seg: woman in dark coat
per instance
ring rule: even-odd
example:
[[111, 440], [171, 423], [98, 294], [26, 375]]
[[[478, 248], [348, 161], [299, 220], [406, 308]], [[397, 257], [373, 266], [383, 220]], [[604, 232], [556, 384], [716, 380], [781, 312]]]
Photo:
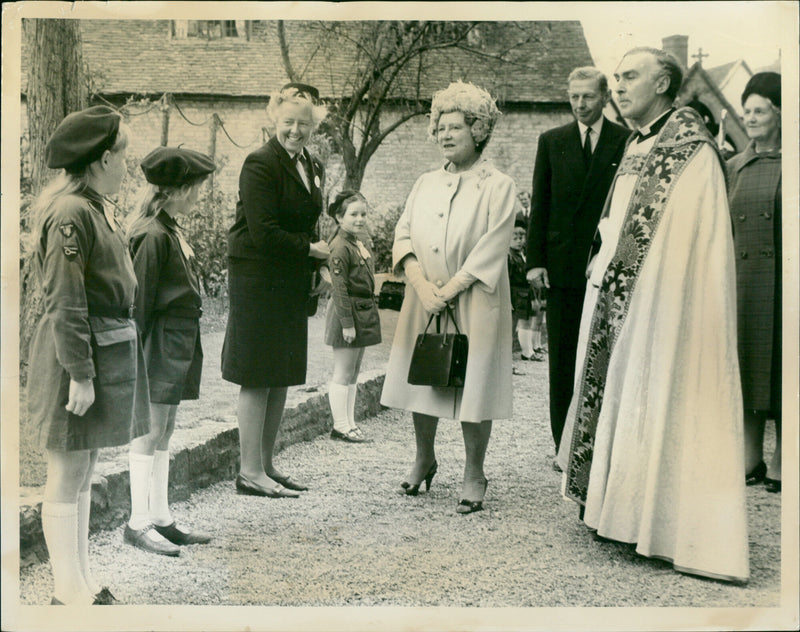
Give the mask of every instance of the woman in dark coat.
[[[781, 94], [780, 74], [765, 71], [751, 77], [742, 95], [745, 128], [751, 141], [744, 151], [729, 160], [730, 186], [729, 196], [736, 250], [738, 343], [745, 414], [745, 462], [748, 485], [765, 481], [769, 491], [778, 492], [781, 488], [781, 308], [781, 254], [781, 141], [780, 118]], [[763, 458], [763, 444], [765, 421], [773, 417], [776, 425], [776, 448], [768, 467]]]
[[41, 193], [32, 209], [36, 224], [36, 260], [43, 293], [44, 312], [32, 340], [28, 378], [28, 398], [31, 422], [40, 428], [40, 443], [47, 456], [47, 477], [41, 513], [43, 530], [55, 583], [52, 604], [111, 604], [116, 601], [110, 591], [94, 582], [88, 566], [88, 533], [91, 499], [91, 482], [99, 448], [123, 445], [149, 431], [149, 398], [142, 350], [132, 312], [137, 285], [129, 250], [104, 196], [117, 193], [126, 173], [126, 155], [129, 133], [119, 114], [106, 106], [96, 106], [68, 115], [57, 127], [46, 148], [47, 167], [63, 170]]
[[204, 154], [183, 148], [159, 147], [148, 154], [140, 164], [149, 186], [136, 212], [131, 214], [128, 233], [139, 287], [136, 304], [136, 318], [143, 341], [150, 391], [150, 433], [131, 442], [129, 458], [130, 463], [131, 515], [124, 532], [124, 541], [143, 550], [158, 554], [174, 556], [179, 555], [179, 545], [206, 543], [211, 540], [209, 535], [180, 529], [171, 516], [168, 503], [169, 442], [174, 430], [177, 409], [182, 399], [198, 399], [203, 357], [200, 338], [199, 319], [202, 310], [199, 283], [193, 267], [193, 251], [185, 239], [175, 218], [190, 211], [196, 204], [201, 184], [216, 167], [212, 159]]
[[279, 472], [273, 462], [274, 445], [283, 411], [288, 387], [304, 383], [306, 375], [307, 336], [307, 309], [314, 263], [327, 259], [330, 252], [325, 241], [315, 241], [316, 223], [323, 206], [322, 185], [325, 176], [321, 163], [304, 148], [312, 132], [325, 116], [325, 109], [315, 104], [318, 94], [314, 88], [300, 84], [289, 84], [271, 96], [267, 113], [275, 131], [270, 141], [247, 157], [241, 171], [235, 221], [228, 239], [230, 312], [222, 354], [222, 375], [225, 380], [241, 385], [238, 412], [241, 458], [240, 473], [235, 482], [238, 493], [274, 497], [295, 497], [308, 487]]

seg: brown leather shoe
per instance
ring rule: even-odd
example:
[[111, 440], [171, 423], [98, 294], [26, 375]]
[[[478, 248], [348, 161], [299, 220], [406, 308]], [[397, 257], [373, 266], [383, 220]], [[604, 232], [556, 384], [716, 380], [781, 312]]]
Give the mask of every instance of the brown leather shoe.
[[142, 529], [136, 530], [132, 529], [129, 525], [126, 525], [124, 533], [124, 542], [142, 550], [160, 555], [175, 557], [180, 556], [180, 549], [177, 545], [165, 540], [154, 539], [151, 534], [154, 529], [153, 525], [149, 525]]

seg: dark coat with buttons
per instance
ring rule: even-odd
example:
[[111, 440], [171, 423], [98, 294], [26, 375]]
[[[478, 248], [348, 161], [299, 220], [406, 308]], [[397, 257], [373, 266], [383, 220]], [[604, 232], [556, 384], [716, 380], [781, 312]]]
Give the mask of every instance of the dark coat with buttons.
[[175, 220], [161, 210], [157, 215], [146, 220], [134, 230], [129, 239], [139, 288], [136, 303], [136, 319], [141, 331], [149, 380], [151, 402], [166, 404], [179, 404], [182, 399], [198, 399], [203, 359], [199, 326], [202, 303], [198, 279], [192, 267], [193, 253], [183, 237]]
[[780, 413], [781, 360], [781, 256], [782, 252], [781, 229], [781, 153], [755, 154], [752, 143], [743, 152], [727, 161], [730, 176], [729, 199], [736, 253], [738, 340], [744, 404], [746, 409], [763, 410]]
[[[137, 283], [127, 244], [113, 218], [105, 216], [102, 197], [86, 188], [81, 194], [68, 195], [55, 200], [44, 213], [39, 239], [36, 245], [36, 261], [43, 293], [44, 314], [38, 324], [31, 346], [28, 376], [28, 401], [31, 421], [40, 428], [39, 440], [41, 448], [70, 451], [123, 445], [149, 431], [149, 398], [142, 346], [130, 310], [137, 292]], [[82, 417], [65, 410], [69, 398], [70, 380], [82, 381], [93, 378], [95, 401]]]
[[316, 238], [316, 222], [322, 210], [324, 173], [321, 163], [304, 150], [310, 165], [310, 190], [306, 188], [295, 163], [274, 136], [270, 141], [247, 156], [241, 171], [235, 221], [228, 236], [230, 313], [222, 354], [222, 375], [224, 379], [245, 386], [290, 386], [305, 383], [307, 354], [307, 306], [315, 260], [309, 257], [309, 246]]
[[[329, 244], [331, 252], [329, 259], [329, 266], [331, 277], [332, 291], [326, 314], [325, 344], [335, 347], [365, 347], [381, 343], [380, 317], [374, 295], [375, 286], [372, 256], [364, 257], [355, 236], [338, 229]], [[344, 341], [342, 331], [346, 328], [356, 328], [356, 339], [349, 344]]]
[[543, 133], [539, 138], [533, 176], [526, 259], [527, 269], [546, 268], [551, 286], [581, 289], [586, 285], [585, 271], [592, 242], [607, 195], [623, 153], [630, 130], [605, 119], [588, 170], [584, 164], [579, 127], [576, 121]]

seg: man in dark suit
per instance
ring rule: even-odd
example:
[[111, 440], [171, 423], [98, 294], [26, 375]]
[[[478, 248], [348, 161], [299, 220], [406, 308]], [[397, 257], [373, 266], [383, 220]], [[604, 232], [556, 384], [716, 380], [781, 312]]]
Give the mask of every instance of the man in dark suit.
[[576, 121], [543, 133], [539, 139], [534, 169], [530, 219], [527, 244], [527, 279], [536, 287], [549, 287], [547, 298], [547, 325], [549, 366], [550, 420], [556, 451], [559, 445], [573, 389], [577, 342], [586, 282], [585, 271], [591, 245], [605, 200], [623, 153], [629, 130], [606, 119], [601, 113], [611, 96], [605, 75], [594, 67], [583, 67], [573, 70], [568, 79], [568, 95]]

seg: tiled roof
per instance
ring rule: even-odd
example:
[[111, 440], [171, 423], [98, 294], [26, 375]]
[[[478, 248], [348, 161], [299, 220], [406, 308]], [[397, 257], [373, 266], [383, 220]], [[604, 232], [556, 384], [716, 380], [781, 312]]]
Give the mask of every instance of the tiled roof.
[[731, 70], [738, 62], [734, 61], [715, 67], [707, 69], [706, 72], [711, 81], [713, 81], [715, 85], [720, 86]]
[[[171, 21], [119, 20], [83, 20], [82, 25], [84, 58], [102, 94], [159, 94], [164, 92], [203, 95], [248, 96], [265, 96], [288, 80], [281, 62], [276, 21], [253, 22], [250, 42], [245, 37], [210, 40], [194, 38], [173, 38]], [[502, 102], [564, 103], [566, 78], [574, 67], [593, 64], [579, 21], [539, 21], [535, 22], [506, 22], [482, 26], [490, 35], [479, 55], [463, 50], [442, 50], [431, 53], [418, 63], [410, 64], [399, 83], [399, 90], [389, 96], [396, 98], [414, 98], [418, 86], [420, 96], [426, 99], [453, 80], [460, 78], [471, 81], [487, 89]], [[335, 26], [358, 29], [359, 23], [285, 22], [292, 62], [303, 80], [318, 87], [323, 97], [336, 97], [348, 93], [347, 81], [357, 53], [354, 44], [337, 35], [335, 46], [322, 46], [329, 34], [324, 27]], [[498, 63], [491, 58], [499, 46], [507, 46], [511, 42], [525, 42], [513, 51], [514, 63]]]

